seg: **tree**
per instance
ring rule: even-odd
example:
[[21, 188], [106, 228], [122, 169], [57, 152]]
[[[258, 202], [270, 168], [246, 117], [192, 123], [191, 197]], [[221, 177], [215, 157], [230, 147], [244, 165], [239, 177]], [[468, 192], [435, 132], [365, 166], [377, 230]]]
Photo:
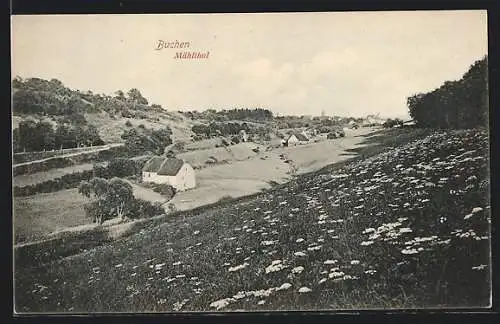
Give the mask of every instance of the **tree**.
[[125, 177], [133, 175], [137, 173], [136, 164], [134, 161], [126, 158], [115, 158], [110, 161], [109, 161], [107, 169], [108, 169], [109, 174], [113, 177]]
[[407, 98], [407, 104], [410, 115], [416, 122], [419, 126], [437, 128], [462, 128], [485, 127], [488, 119], [488, 66], [487, 55], [484, 58], [475, 62], [463, 76], [459, 81], [446, 81], [438, 88], [427, 93], [421, 93], [413, 95]]
[[128, 96], [130, 100], [138, 104], [147, 105], [148, 105], [148, 103], [147, 99], [144, 98], [138, 89], [134, 88], [131, 88], [127, 93]]
[[85, 206], [85, 210], [87, 214], [92, 220], [100, 225], [106, 220], [109, 215], [105, 210], [105, 203], [106, 205], [105, 196], [107, 191], [108, 183], [106, 179], [100, 178], [94, 178], [89, 181], [82, 181], [78, 188], [78, 192], [84, 196], [89, 199], [89, 203]]
[[126, 100], [125, 96], [122, 90], [117, 90], [115, 93], [116, 96], [114, 97], [119, 100], [124, 101]]
[[93, 178], [91, 181], [82, 181], [78, 188], [78, 192], [90, 200], [85, 206], [86, 213], [92, 220], [100, 225], [105, 221], [114, 217], [125, 219], [132, 207], [134, 202], [133, 189], [131, 184], [119, 178], [113, 178], [108, 181], [102, 178]]

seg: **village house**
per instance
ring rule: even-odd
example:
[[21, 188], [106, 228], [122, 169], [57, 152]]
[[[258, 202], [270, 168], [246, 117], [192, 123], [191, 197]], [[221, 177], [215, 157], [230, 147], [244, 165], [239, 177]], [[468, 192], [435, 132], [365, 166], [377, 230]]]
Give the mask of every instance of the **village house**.
[[246, 131], [242, 129], [239, 133], [239, 137], [241, 142], [248, 142], [249, 138], [249, 136], [246, 132]]
[[298, 144], [305, 144], [309, 142], [309, 139], [304, 134], [298, 133], [292, 133], [285, 142], [285, 146], [294, 146]]
[[155, 156], [148, 161], [144, 166], [142, 170], [142, 182], [150, 182], [160, 184], [168, 184], [175, 188], [178, 191], [184, 191], [196, 187], [195, 173], [194, 169], [187, 163], [182, 160], [175, 158], [163, 157]]

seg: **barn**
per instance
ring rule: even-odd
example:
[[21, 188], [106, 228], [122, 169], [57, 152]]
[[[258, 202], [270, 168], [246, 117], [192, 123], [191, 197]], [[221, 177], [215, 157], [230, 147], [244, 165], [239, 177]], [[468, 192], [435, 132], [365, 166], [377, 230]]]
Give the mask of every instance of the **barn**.
[[161, 184], [168, 184], [175, 188], [178, 191], [184, 191], [196, 187], [195, 173], [194, 169], [187, 163], [182, 160], [175, 158], [167, 158], [155, 156], [150, 159], [144, 166], [142, 170], [142, 178], [143, 182], [151, 182]]

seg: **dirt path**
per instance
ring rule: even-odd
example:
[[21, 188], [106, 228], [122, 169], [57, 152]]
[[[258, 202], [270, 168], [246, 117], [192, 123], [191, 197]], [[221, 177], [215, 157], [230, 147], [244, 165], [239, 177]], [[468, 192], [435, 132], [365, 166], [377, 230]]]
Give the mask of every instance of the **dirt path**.
[[[179, 210], [187, 210], [204, 205], [216, 202], [224, 197], [230, 196], [235, 198], [255, 193], [271, 187], [270, 182], [283, 183], [291, 179], [291, 166], [296, 167], [296, 174], [301, 174], [318, 170], [327, 165], [343, 161], [354, 156], [346, 150], [359, 147], [364, 138], [358, 135], [365, 135], [376, 131], [369, 128], [367, 129], [352, 130], [347, 133], [345, 138], [330, 140], [323, 140], [317, 143], [313, 143], [291, 147], [275, 149], [265, 152], [261, 152], [257, 157], [244, 161], [234, 162], [230, 164], [222, 165], [201, 169], [196, 172], [197, 187], [192, 190], [177, 193], [175, 197], [170, 201]], [[286, 163], [280, 157], [283, 153], [292, 163]]]

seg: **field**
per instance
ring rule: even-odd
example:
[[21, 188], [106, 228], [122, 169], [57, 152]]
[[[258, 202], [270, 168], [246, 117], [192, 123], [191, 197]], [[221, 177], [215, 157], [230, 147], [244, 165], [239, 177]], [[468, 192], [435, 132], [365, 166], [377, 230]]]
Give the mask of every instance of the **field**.
[[[272, 187], [271, 183], [283, 184], [292, 178], [290, 164], [285, 163], [279, 156], [283, 154], [291, 160], [296, 170], [296, 174], [302, 174], [318, 170], [330, 164], [345, 161], [364, 152], [366, 154], [374, 154], [370, 151], [385, 149], [392, 143], [404, 143], [413, 138], [424, 136], [425, 132], [418, 130], [396, 130], [392, 131], [369, 129], [352, 130], [347, 137], [333, 140], [324, 140], [314, 143], [292, 147], [274, 149], [270, 151], [261, 150], [257, 155], [250, 150], [254, 145], [244, 143], [237, 146], [240, 150], [239, 157], [245, 154], [244, 148], [247, 147], [248, 154], [254, 154], [253, 158], [205, 168], [196, 171], [197, 187], [192, 190], [178, 193], [170, 202], [175, 205], [177, 210], [185, 210], [216, 202], [222, 198], [230, 196], [234, 198], [255, 193]], [[193, 151], [188, 153], [194, 156], [201, 151]], [[224, 149], [220, 149], [224, 154], [228, 154]], [[201, 155], [207, 155], [204, 150]]]
[[178, 158], [182, 159], [195, 168], [202, 168], [207, 166], [206, 161], [213, 157], [219, 162], [226, 161], [224, 162], [229, 163], [244, 160], [257, 156], [257, 154], [251, 150], [257, 147], [262, 150], [263, 146], [253, 143], [241, 143], [227, 147], [227, 149], [222, 147], [216, 148], [215, 147], [182, 153], [177, 155]]
[[[192, 125], [191, 121], [179, 114], [174, 112], [165, 112], [161, 113], [150, 111], [147, 119], [128, 118], [120, 117], [111, 118], [108, 113], [104, 112], [96, 114], [87, 114], [86, 118], [88, 122], [96, 126], [99, 130], [102, 140], [109, 143], [122, 142], [121, 136], [124, 130], [129, 129], [125, 124], [128, 120], [134, 128], [142, 124], [147, 128], [154, 129], [164, 128], [166, 124], [171, 127], [173, 133], [172, 138], [173, 141], [184, 141], [189, 140], [192, 133], [191, 130]], [[158, 118], [158, 120], [154, 120], [154, 118]]]
[[13, 200], [14, 204], [14, 233], [16, 242], [25, 241], [32, 241], [43, 237], [49, 233], [69, 227], [88, 224], [89, 220], [86, 216], [83, 207], [85, 201], [83, 196], [77, 192], [77, 188], [50, 193], [38, 194], [33, 196], [21, 197], [17, 197]]
[[485, 307], [490, 304], [490, 234], [488, 142], [487, 133], [476, 131], [439, 132], [388, 151], [299, 177], [291, 182], [238, 204], [228, 204], [201, 212], [187, 219], [178, 218], [123, 240], [49, 264], [15, 269], [16, 312], [91, 312], [238, 311], [345, 309], [362, 308]]
[[[205, 161], [209, 156], [215, 156], [219, 159], [227, 159], [229, 163], [204, 168], [196, 171], [197, 185], [195, 189], [178, 193], [170, 202], [179, 210], [186, 210], [217, 202], [222, 198], [230, 196], [234, 198], [256, 193], [262, 190], [271, 188], [271, 183], [283, 183], [291, 179], [290, 166], [280, 159], [280, 154], [285, 154], [292, 159], [298, 174], [313, 171], [332, 163], [343, 161], [361, 152], [355, 151], [361, 149], [365, 151], [380, 147], [384, 148], [390, 144], [383, 141], [405, 142], [414, 137], [422, 136], [421, 132], [396, 130], [382, 132], [383, 136], [377, 136], [377, 131], [370, 129], [362, 129], [348, 133], [348, 137], [293, 147], [276, 149], [266, 152], [262, 150], [258, 155], [251, 150], [256, 144], [242, 143], [231, 147], [232, 155], [222, 148], [215, 148], [184, 153], [183, 158], [192, 163]], [[64, 227], [78, 226], [90, 222], [84, 218], [83, 199], [75, 190], [64, 190], [49, 195], [45, 194], [26, 197], [16, 197], [14, 207], [16, 215], [15, 220], [16, 242], [38, 238]], [[13, 177], [13, 184], [22, 186], [55, 178], [63, 174], [91, 168], [91, 163], [78, 165], [25, 175], [21, 175]], [[135, 196], [150, 201], [165, 201], [161, 195], [148, 188], [133, 184]], [[54, 205], [52, 201], [61, 201]]]
[[24, 186], [31, 185], [54, 179], [62, 176], [66, 174], [70, 174], [76, 172], [80, 172], [93, 169], [93, 163], [87, 163], [83, 164], [75, 165], [63, 168], [58, 168], [45, 171], [28, 174], [18, 175], [13, 178], [13, 186]]
[[[82, 225], [92, 225], [91, 220], [87, 218], [84, 210], [85, 198], [74, 188], [50, 193], [46, 193], [23, 197], [16, 197], [14, 200], [14, 221], [15, 241], [16, 243], [32, 241], [45, 238], [49, 234], [60, 231], [79, 228], [82, 229]], [[163, 201], [164, 197], [150, 189], [131, 183], [133, 188], [135, 197], [151, 201]]]

